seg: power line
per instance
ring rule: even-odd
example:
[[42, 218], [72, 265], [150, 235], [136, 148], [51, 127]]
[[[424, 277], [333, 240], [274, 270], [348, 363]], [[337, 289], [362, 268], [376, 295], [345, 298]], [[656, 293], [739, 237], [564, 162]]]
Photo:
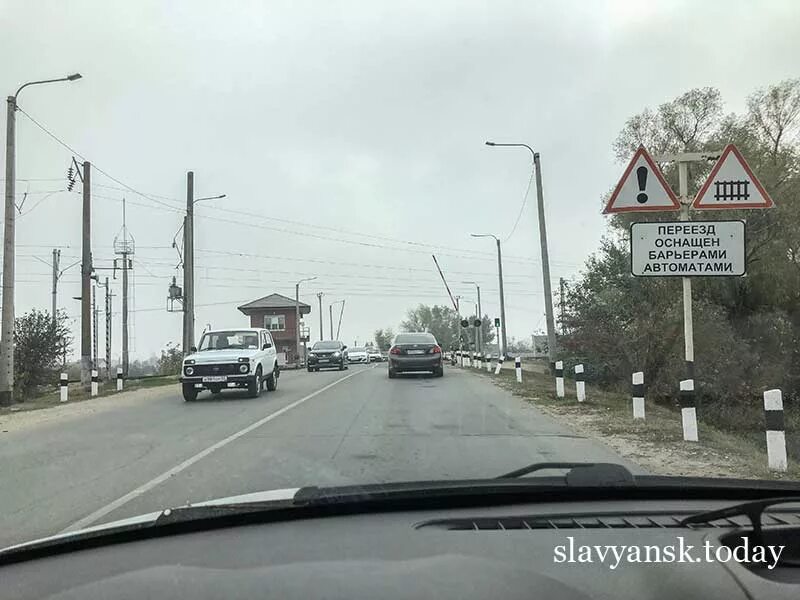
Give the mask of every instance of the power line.
[[526, 188], [523, 198], [522, 204], [516, 219], [510, 233], [508, 235], [503, 241], [504, 243], [509, 241], [515, 232], [524, 211], [529, 193], [535, 173], [534, 169], [531, 167], [531, 172]]

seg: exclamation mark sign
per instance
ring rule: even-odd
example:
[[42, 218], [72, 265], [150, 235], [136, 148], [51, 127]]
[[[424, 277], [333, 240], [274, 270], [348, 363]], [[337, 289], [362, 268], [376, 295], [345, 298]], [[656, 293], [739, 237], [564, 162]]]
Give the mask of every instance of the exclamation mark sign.
[[636, 198], [639, 203], [643, 204], [647, 202], [648, 198], [647, 194], [645, 192], [648, 174], [648, 170], [645, 166], [641, 166], [637, 168], [636, 173], [638, 182], [638, 186], [640, 191]]

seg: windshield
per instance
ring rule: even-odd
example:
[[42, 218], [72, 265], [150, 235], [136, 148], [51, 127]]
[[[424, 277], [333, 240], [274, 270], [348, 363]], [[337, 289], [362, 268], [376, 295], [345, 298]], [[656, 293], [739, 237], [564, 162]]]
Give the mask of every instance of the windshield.
[[221, 332], [210, 332], [203, 335], [198, 349], [199, 351], [212, 350], [244, 349], [258, 349], [258, 334], [254, 332], [240, 331], [223, 331]]
[[0, 545], [206, 500], [282, 488], [493, 478], [535, 462], [599, 462], [621, 464], [636, 474], [744, 479], [800, 485], [800, 0], [762, 2], [649, 0], [230, 2], [82, 0], [78, 2], [0, 2], [3, 110], [4, 208], [0, 249]]
[[336, 350], [341, 349], [341, 342], [324, 341], [316, 342], [311, 349], [316, 350]]

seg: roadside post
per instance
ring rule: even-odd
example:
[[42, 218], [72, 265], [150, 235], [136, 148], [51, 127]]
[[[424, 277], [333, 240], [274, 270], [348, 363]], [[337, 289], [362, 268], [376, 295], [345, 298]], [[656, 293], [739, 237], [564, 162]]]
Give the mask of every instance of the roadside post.
[[501, 371], [504, 362], [504, 358], [501, 354], [498, 358], [498, 360], [495, 371], [495, 375], [499, 375]]
[[91, 396], [93, 397], [98, 395], [99, 379], [99, 375], [97, 369], [91, 369]]
[[786, 472], [788, 465], [786, 449], [784, 415], [781, 389], [774, 389], [763, 392], [766, 424], [766, 434], [768, 461], [768, 468], [772, 471]]
[[522, 374], [521, 361], [521, 357], [516, 357], [515, 360], [515, 367], [516, 379], [518, 383], [522, 383]]
[[124, 386], [123, 371], [122, 367], [117, 367], [116, 378], [116, 391], [122, 391]]
[[490, 354], [486, 356], [486, 369], [487, 373], [491, 373], [492, 368], [491, 365], [492, 361], [491, 354]]
[[[690, 222], [690, 210], [730, 210], [770, 208], [775, 205], [736, 147], [730, 143], [720, 152], [689, 152], [656, 156], [657, 161], [678, 163], [679, 196], [674, 194], [654, 160], [642, 145], [638, 148], [609, 199], [603, 213], [679, 211], [679, 221], [632, 223], [630, 233], [631, 255], [631, 275], [638, 277], [682, 277], [685, 377], [680, 383], [684, 440], [697, 441], [696, 408], [694, 402], [694, 361], [692, 295], [692, 277], [725, 276], [742, 276], [746, 275], [745, 222], [729, 220]], [[688, 163], [716, 161], [709, 175], [693, 199], [689, 197]]]
[[60, 402], [68, 402], [68, 373], [60, 373]]
[[556, 394], [558, 398], [565, 398], [564, 376], [564, 372], [563, 361], [556, 361], [555, 364]]
[[578, 402], [584, 402], [586, 399], [585, 387], [584, 374], [584, 364], [577, 364], [574, 368], [576, 387], [576, 393]]
[[636, 372], [632, 374], [632, 394], [633, 416], [634, 419], [645, 419], [644, 379], [644, 372]]
[[698, 430], [696, 412], [696, 402], [694, 386], [694, 379], [688, 379], [680, 382], [680, 400], [683, 436], [684, 441], [698, 441]]

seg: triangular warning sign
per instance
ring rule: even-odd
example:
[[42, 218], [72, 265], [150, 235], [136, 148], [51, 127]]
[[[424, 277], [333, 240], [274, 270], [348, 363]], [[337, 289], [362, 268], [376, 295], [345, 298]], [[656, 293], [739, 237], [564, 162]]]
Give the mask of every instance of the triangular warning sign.
[[707, 209], [711, 210], [753, 208], [769, 208], [775, 205], [764, 188], [752, 172], [739, 151], [733, 144], [729, 144], [725, 148], [706, 181], [698, 192], [691, 207], [701, 210]]
[[640, 146], [637, 150], [613, 192], [604, 210], [604, 214], [623, 212], [669, 211], [680, 209], [680, 204], [661, 172], [644, 146]]

